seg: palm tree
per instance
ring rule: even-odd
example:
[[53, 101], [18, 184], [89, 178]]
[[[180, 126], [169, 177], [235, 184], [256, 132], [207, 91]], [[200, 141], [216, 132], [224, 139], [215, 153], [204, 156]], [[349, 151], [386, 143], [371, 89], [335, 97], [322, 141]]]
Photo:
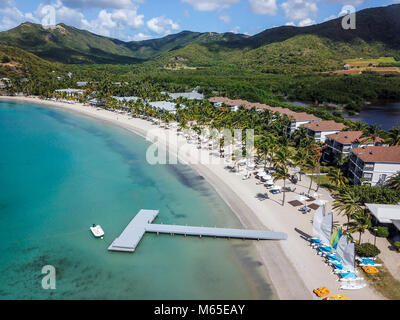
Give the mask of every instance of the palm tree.
[[288, 165], [288, 160], [290, 156], [290, 152], [287, 146], [282, 146], [284, 147], [278, 149], [275, 153], [273, 157], [273, 162], [278, 166], [283, 166], [287, 167]]
[[[303, 165], [305, 169], [309, 171], [312, 170], [314, 175], [314, 173], [317, 165], [313, 156], [308, 154], [304, 161], [304, 163]], [[308, 190], [308, 194], [310, 194], [312, 187], [313, 180], [311, 175], [310, 177], [310, 185]]]
[[333, 168], [329, 171], [328, 175], [328, 179], [334, 184], [336, 189], [338, 189], [341, 187], [345, 187], [349, 182], [348, 180], [343, 173], [339, 168]]
[[339, 214], [345, 215], [347, 217], [348, 223], [350, 222], [350, 218], [354, 215], [361, 211], [362, 211], [362, 205], [360, 197], [356, 194], [354, 190], [349, 188], [345, 188], [339, 195], [335, 200], [333, 204], [333, 208], [334, 210], [338, 210]]
[[400, 146], [400, 126], [396, 126], [389, 130], [388, 135], [388, 139], [385, 141], [391, 146]]
[[282, 206], [286, 205], [285, 204], [286, 186], [286, 180], [290, 179], [290, 174], [287, 166], [282, 164], [280, 164], [277, 168], [277, 169], [274, 175], [274, 182], [278, 181], [279, 180], [283, 180], [284, 184], [283, 191], [283, 197]]
[[327, 147], [319, 144], [315, 144], [311, 146], [313, 153], [314, 160], [317, 165], [317, 178], [318, 180], [316, 192], [318, 192], [320, 185], [320, 168], [323, 151], [323, 150]]
[[389, 187], [399, 192], [400, 192], [400, 173], [399, 171], [396, 175], [392, 176], [389, 180]]
[[[308, 148], [304, 148], [300, 147], [302, 148], [298, 148], [296, 153], [295, 154], [292, 158], [293, 162], [294, 160], [294, 165], [298, 167], [302, 170], [303, 168], [307, 166], [307, 159], [309, 156], [309, 150]], [[300, 182], [301, 180], [301, 174], [299, 174], [300, 176]]]
[[361, 237], [364, 232], [372, 226], [372, 221], [371, 216], [369, 213], [365, 212], [361, 210], [352, 215], [350, 219], [353, 219], [344, 225], [347, 226], [347, 233], [350, 234], [355, 232], [359, 232], [359, 244], [361, 244]]
[[371, 142], [375, 143], [376, 141], [379, 137], [381, 130], [381, 126], [374, 124], [375, 125], [370, 125], [364, 130], [362, 135], [360, 138], [361, 145], [363, 143]]
[[299, 127], [299, 128], [295, 130], [295, 131], [292, 135], [292, 137], [291, 137], [294, 142], [296, 147], [299, 147], [301, 143], [309, 138], [308, 133], [308, 129], [304, 127]]

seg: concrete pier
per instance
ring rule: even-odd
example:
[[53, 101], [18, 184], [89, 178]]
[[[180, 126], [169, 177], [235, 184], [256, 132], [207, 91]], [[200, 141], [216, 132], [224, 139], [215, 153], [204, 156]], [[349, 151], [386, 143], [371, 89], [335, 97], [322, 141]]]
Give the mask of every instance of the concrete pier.
[[231, 229], [223, 228], [202, 227], [182, 226], [177, 225], [151, 224], [160, 212], [156, 210], [141, 210], [131, 221], [119, 237], [115, 239], [108, 249], [111, 251], [134, 252], [140, 241], [146, 232], [176, 235], [222, 238], [229, 238], [255, 240], [287, 240], [287, 235], [280, 232], [276, 232], [257, 230]]

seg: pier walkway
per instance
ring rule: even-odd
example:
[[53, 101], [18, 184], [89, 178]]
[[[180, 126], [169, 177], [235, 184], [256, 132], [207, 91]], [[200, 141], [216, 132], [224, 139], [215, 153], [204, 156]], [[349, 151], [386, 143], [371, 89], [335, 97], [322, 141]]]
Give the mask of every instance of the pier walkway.
[[276, 232], [257, 230], [231, 229], [222, 228], [183, 226], [175, 225], [153, 224], [152, 223], [160, 211], [152, 210], [141, 210], [131, 221], [119, 237], [115, 239], [108, 249], [108, 250], [113, 251], [134, 252], [141, 239], [145, 234], [147, 232], [151, 233], [176, 235], [223, 238], [247, 239], [254, 240], [287, 240], [287, 235], [280, 232]]

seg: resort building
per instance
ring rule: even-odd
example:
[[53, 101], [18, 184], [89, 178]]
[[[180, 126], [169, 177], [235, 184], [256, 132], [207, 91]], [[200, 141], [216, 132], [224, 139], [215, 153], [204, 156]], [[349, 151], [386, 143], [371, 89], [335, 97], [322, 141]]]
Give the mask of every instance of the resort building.
[[82, 95], [84, 92], [84, 90], [78, 89], [73, 89], [69, 88], [67, 89], [59, 89], [54, 91], [57, 93], [66, 93], [67, 96]]
[[305, 124], [317, 121], [321, 121], [321, 119], [311, 114], [309, 114], [305, 112], [295, 112], [291, 111], [286, 113], [290, 120], [290, 122], [287, 129], [287, 133], [292, 135], [295, 131], [297, 129], [301, 126]]
[[199, 93], [195, 90], [191, 92], [177, 93], [168, 93], [169, 97], [174, 100], [180, 97], [183, 98], [185, 98], [191, 100], [202, 100], [204, 99], [204, 95], [200, 93]]
[[231, 111], [236, 112], [241, 106], [249, 110], [254, 108], [258, 111], [261, 112], [267, 110], [280, 113], [284, 110], [288, 112], [292, 112], [291, 110], [283, 108], [275, 108], [264, 104], [258, 103], [254, 103], [244, 100], [234, 100], [224, 97], [214, 97], [209, 99], [210, 103], [217, 107], [221, 107], [224, 106], [230, 108]]
[[391, 238], [395, 241], [400, 241], [400, 205], [395, 205], [373, 204], [369, 204], [365, 203], [366, 206], [370, 212], [373, 218], [379, 225], [384, 226], [388, 228], [392, 236]]
[[101, 99], [99, 100], [95, 98], [90, 100], [89, 99], [89, 104], [93, 106], [100, 107], [104, 106], [105, 104], [105, 100]]
[[85, 87], [88, 83], [88, 82], [83, 81], [85, 82], [79, 82], [75, 83], [77, 84], [77, 86], [81, 87]]
[[350, 151], [349, 175], [348, 178], [355, 184], [367, 183], [373, 186], [386, 184], [389, 178], [400, 171], [400, 146], [387, 147], [383, 146], [370, 146], [366, 147], [356, 148]]
[[380, 138], [378, 138], [374, 141], [371, 141], [369, 138], [363, 137], [363, 131], [344, 131], [333, 134], [327, 135], [325, 140], [326, 148], [323, 155], [323, 161], [333, 162], [344, 157], [342, 156], [349, 155], [351, 149], [368, 146], [378, 146], [383, 145], [384, 141]]
[[250, 102], [243, 100], [232, 100], [228, 98], [222, 97], [214, 97], [209, 99], [210, 103], [219, 108], [225, 106], [229, 108], [232, 112], [236, 112], [242, 105], [244, 106]]
[[113, 98], [120, 102], [127, 102], [132, 101], [132, 100], [136, 102], [137, 101], [141, 98], [133, 96], [127, 97], [120, 97], [114, 96], [111, 98]]
[[149, 105], [153, 107], [158, 109], [167, 111], [173, 113], [177, 112], [176, 111], [176, 104], [171, 102], [163, 101], [159, 101], [155, 102], [149, 102]]
[[312, 138], [313, 138], [317, 141], [325, 142], [327, 136], [341, 131], [347, 127], [344, 124], [335, 122], [336, 121], [314, 121], [303, 125], [304, 127], [308, 129], [308, 135]]

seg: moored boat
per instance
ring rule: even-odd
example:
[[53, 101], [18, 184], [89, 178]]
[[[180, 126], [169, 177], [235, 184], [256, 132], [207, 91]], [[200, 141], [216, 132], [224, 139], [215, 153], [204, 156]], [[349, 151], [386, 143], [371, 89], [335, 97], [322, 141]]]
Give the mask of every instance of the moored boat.
[[100, 225], [93, 224], [90, 228], [90, 229], [92, 233], [96, 238], [101, 238], [102, 240], [104, 236], [104, 232]]

